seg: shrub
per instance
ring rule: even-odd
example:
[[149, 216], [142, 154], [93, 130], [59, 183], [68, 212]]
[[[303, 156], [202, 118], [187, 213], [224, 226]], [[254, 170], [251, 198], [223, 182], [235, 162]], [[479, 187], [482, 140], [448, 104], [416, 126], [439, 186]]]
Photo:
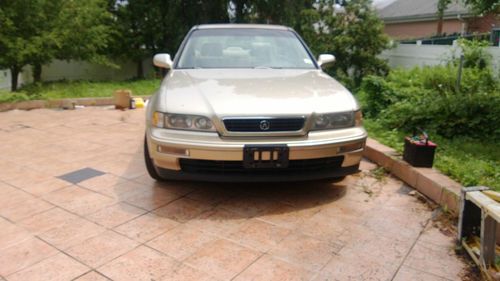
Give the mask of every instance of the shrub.
[[451, 138], [458, 135], [471, 136], [475, 137], [490, 136], [500, 140], [500, 129], [497, 125], [500, 121], [500, 94], [492, 94], [482, 93], [472, 96], [466, 96], [460, 95], [448, 97], [449, 96], [437, 96], [432, 99], [422, 99], [415, 103], [406, 100], [398, 102], [387, 108], [382, 114], [380, 118], [384, 124], [391, 128], [400, 128], [409, 131], [416, 127], [422, 127], [436, 132], [443, 136]]
[[469, 68], [475, 68], [484, 69], [489, 67], [489, 63], [493, 57], [488, 53], [485, 48], [489, 46], [489, 41], [470, 40], [464, 39], [459, 39], [459, 45], [462, 50], [464, 57], [464, 67]]
[[446, 66], [436, 66], [393, 71], [385, 78], [374, 76], [365, 77], [358, 96], [366, 116], [370, 118], [377, 118], [390, 129], [401, 129], [410, 131], [417, 127], [421, 127], [435, 131], [444, 136], [451, 137], [458, 135], [475, 136], [473, 137], [488, 136], [500, 139], [500, 130], [497, 125], [500, 121], [500, 93], [498, 85], [491, 72], [490, 68], [463, 68], [461, 88], [456, 88], [457, 67], [451, 64]]

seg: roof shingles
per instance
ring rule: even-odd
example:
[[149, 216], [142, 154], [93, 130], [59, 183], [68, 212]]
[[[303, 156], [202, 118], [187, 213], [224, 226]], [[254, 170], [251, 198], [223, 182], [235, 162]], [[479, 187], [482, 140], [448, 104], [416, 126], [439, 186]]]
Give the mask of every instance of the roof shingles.
[[[437, 6], [438, 0], [396, 0], [395, 2], [379, 10], [379, 17], [385, 21], [398, 21], [421, 20], [433, 20], [437, 19]], [[457, 2], [453, 1], [446, 10], [444, 14], [444, 18], [457, 17], [458, 15], [467, 16], [471, 14], [471, 13], [465, 6]]]

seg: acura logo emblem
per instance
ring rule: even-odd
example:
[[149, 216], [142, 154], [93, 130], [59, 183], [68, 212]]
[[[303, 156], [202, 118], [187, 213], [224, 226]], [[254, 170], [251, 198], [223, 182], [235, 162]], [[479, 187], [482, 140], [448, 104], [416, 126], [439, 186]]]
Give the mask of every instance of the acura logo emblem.
[[260, 121], [260, 122], [259, 126], [262, 131], [266, 131], [269, 130], [270, 126], [270, 122], [267, 120], [264, 120]]

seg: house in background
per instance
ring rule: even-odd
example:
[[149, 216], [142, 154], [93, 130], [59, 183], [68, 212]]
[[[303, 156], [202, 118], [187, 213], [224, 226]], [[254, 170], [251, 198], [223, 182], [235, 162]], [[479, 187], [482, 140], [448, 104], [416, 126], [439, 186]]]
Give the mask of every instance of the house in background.
[[[437, 11], [438, 0], [397, 0], [392, 3], [382, 8], [378, 11], [380, 18], [385, 22], [385, 32], [391, 37], [395, 39], [405, 39], [426, 38], [437, 35], [438, 20]], [[500, 27], [500, 15], [490, 14], [483, 16], [476, 15], [469, 9], [462, 4], [453, 0], [444, 13], [442, 31], [443, 34], [453, 34], [484, 33], [489, 32], [496, 27]]]

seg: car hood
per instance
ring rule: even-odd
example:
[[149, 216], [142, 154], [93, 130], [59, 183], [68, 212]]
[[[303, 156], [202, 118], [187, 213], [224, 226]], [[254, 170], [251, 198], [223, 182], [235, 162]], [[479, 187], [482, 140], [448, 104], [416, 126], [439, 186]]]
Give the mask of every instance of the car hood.
[[320, 70], [293, 70], [271, 69], [191, 69], [187, 70], [171, 70], [162, 84], [158, 99], [158, 110], [166, 112], [204, 115], [209, 117], [246, 116], [267, 116], [302, 115], [306, 116], [315, 113], [320, 113], [356, 110], [358, 106], [355, 100], [348, 90], [335, 80]]

